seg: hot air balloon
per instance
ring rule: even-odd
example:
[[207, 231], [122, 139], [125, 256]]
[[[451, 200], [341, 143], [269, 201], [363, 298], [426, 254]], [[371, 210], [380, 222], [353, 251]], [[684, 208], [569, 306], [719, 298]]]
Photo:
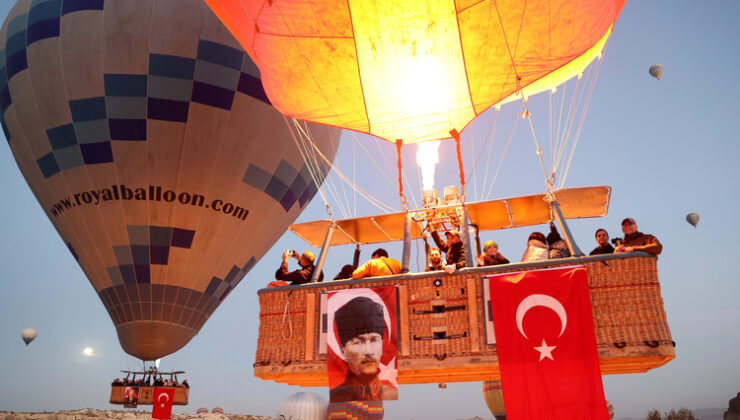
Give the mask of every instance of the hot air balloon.
[[340, 130], [312, 124], [290, 123], [272, 106], [264, 93], [256, 66], [207, 6], [198, 0], [88, 1], [19, 1], [9, 13], [0, 32], [0, 122], [18, 166], [43, 209], [98, 294], [117, 329], [120, 344], [127, 353], [143, 360], [154, 360], [181, 349], [200, 329], [206, 320], [312, 199], [329, 167], [303, 158], [302, 140], [308, 132], [316, 146], [330, 162], [334, 158]]
[[615, 412], [614, 406], [613, 406], [611, 402], [607, 401], [607, 409], [609, 416], [609, 418], [610, 420], [614, 418]]
[[38, 333], [38, 331], [33, 327], [26, 327], [28, 328], [24, 328], [21, 332], [21, 336], [23, 340], [27, 346], [37, 337]]
[[687, 213], [686, 220], [687, 222], [696, 228], [697, 225], [700, 219], [700, 218], [699, 214], [693, 212], [688, 214]]
[[663, 69], [662, 65], [658, 64], [653, 64], [649, 69], [649, 74], [653, 77], [659, 80], [660, 80], [661, 77], [663, 73]]
[[501, 381], [485, 381], [483, 384], [483, 392], [486, 404], [491, 412], [497, 420], [505, 420], [506, 415], [501, 384]]
[[322, 420], [327, 419], [327, 413], [328, 401], [323, 397], [311, 392], [300, 392], [287, 396], [281, 403], [277, 411], [276, 420], [288, 420], [292, 419], [311, 420]]
[[502, 5], [495, 1], [460, 2], [451, 0], [435, 2], [432, 8], [426, 0], [401, 2], [384, 0], [369, 2], [363, 0], [295, 2], [252, 0], [229, 1], [205, 0], [261, 68], [266, 93], [275, 106], [287, 115], [371, 134], [391, 141], [402, 140], [404, 144], [451, 137], [451, 130], [459, 132], [476, 116], [492, 106], [549, 90], [580, 73], [599, 55], [626, 0], [599, 1], [540, 0]]

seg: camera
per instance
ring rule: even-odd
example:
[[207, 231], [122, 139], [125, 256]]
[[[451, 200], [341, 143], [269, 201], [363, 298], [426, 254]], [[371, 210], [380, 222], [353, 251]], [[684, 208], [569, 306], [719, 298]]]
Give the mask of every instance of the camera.
[[289, 257], [290, 255], [291, 257], [295, 255], [295, 251], [293, 250], [289, 250], [289, 249], [285, 251]]
[[616, 237], [618, 238], [613, 238], [612, 237], [611, 242], [614, 246], [618, 246], [622, 244], [623, 240], [622, 238]]

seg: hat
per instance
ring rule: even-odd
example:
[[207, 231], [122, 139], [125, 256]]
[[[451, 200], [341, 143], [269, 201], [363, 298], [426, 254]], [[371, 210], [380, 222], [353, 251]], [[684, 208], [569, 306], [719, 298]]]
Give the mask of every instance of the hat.
[[382, 305], [366, 297], [361, 296], [352, 299], [340, 308], [334, 312], [334, 318], [341, 345], [355, 337], [362, 334], [373, 333], [379, 333], [383, 338], [385, 330], [385, 325], [383, 309]]
[[621, 223], [621, 225], [623, 225], [627, 223], [632, 224], [636, 224], [635, 220], [632, 218], [625, 218]]
[[491, 240], [484, 242], [483, 251], [486, 252], [487, 252], [488, 249], [492, 247], [498, 249], [498, 245], [495, 241]]
[[461, 236], [458, 230], [454, 229], [451, 230], [446, 232], [445, 231], [445, 235]]

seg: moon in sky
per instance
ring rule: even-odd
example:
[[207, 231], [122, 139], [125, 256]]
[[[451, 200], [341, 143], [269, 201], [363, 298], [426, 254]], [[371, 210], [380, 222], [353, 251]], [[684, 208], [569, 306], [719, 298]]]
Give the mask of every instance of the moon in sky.
[[541, 294], [532, 294], [523, 299], [519, 305], [516, 312], [516, 321], [519, 331], [525, 338], [530, 339], [523, 330], [522, 325], [523, 318], [527, 312], [534, 307], [539, 306], [550, 308], [559, 316], [561, 323], [561, 330], [559, 336], [561, 336], [565, 329], [567, 324], [567, 315], [564, 307], [558, 300], [550, 296]]
[[83, 350], [83, 355], [88, 356], [93, 356], [94, 354], [94, 352], [92, 348], [90, 347], [85, 347]]

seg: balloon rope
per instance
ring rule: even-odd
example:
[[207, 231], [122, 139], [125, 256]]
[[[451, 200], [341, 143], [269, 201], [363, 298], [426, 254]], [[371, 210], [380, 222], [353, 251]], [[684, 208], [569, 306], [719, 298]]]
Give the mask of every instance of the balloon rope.
[[406, 198], [404, 194], [403, 183], [402, 160], [402, 151], [403, 139], [397, 139], [396, 141], [397, 159], [398, 173], [399, 195], [401, 200], [401, 204], [403, 212], [406, 212], [408, 209], [408, 204]]
[[511, 131], [508, 138], [503, 152], [499, 160], [493, 179], [487, 192], [484, 198], [487, 198], [491, 196], [493, 188], [496, 182], [499, 173], [502, 166], [509, 147], [511, 143], [513, 136], [519, 121], [519, 118], [516, 118]]
[[536, 152], [539, 158], [545, 179], [546, 186], [548, 192], [552, 192], [553, 188], [553, 184], [548, 176], [542, 155], [542, 153], [532, 121], [531, 114], [527, 111], [524, 117], [528, 120], [532, 133], [535, 144], [537, 149]]
[[463, 167], [463, 163], [461, 151], [460, 140], [460, 133], [455, 129], [450, 130], [450, 134], [456, 142], [456, 149], [458, 162], [460, 182], [461, 182], [461, 201], [465, 203], [466, 184], [465, 179], [465, 175]]
[[396, 210], [374, 198], [346, 177], [318, 148], [311, 140], [310, 144], [316, 152], [317, 155], [322, 158], [327, 165], [329, 165], [336, 174], [362, 196], [378, 208], [386, 213], [396, 212]]

